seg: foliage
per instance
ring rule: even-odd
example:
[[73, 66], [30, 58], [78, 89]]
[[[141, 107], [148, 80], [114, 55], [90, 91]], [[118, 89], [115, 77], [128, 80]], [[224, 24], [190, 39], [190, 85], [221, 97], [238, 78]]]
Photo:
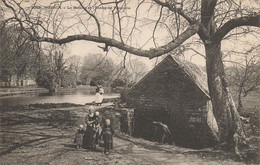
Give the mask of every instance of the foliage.
[[68, 69], [71, 75], [70, 77], [72, 78], [73, 77], [76, 83], [75, 85], [80, 84], [79, 76], [80, 76], [81, 59], [81, 58], [82, 57], [78, 56], [75, 55], [71, 57], [66, 60], [68, 67]]
[[90, 82], [90, 86], [104, 85], [105, 81], [104, 81], [103, 77], [99, 76], [95, 76], [97, 77], [92, 78]]
[[50, 70], [47, 69], [45, 70], [38, 71], [37, 75], [36, 76], [36, 82], [39, 87], [47, 88], [48, 89], [52, 89], [54, 85], [53, 82], [54, 84], [53, 80], [55, 79], [55, 74]]
[[88, 83], [92, 86], [94, 86], [98, 84], [107, 84], [109, 81], [112, 75], [112, 73], [114, 69], [114, 65], [113, 61], [109, 58], [103, 57], [102, 54], [89, 54], [89, 55], [84, 57], [84, 61], [82, 67], [81, 66], [81, 71], [80, 78], [83, 84], [88, 84]]
[[126, 85], [126, 81], [125, 83], [122, 79], [116, 79], [112, 82], [111, 87], [113, 88], [118, 87], [122, 87]]
[[28, 37], [19, 27], [15, 26], [7, 26], [4, 24], [0, 23], [0, 39], [1, 37], [0, 44], [0, 74], [2, 71], [2, 76], [8, 75], [11, 76], [15, 75], [17, 78], [17, 83], [21, 77], [25, 77], [28, 76], [33, 78], [36, 73], [39, 62], [37, 59], [38, 59], [39, 48], [37, 44], [34, 42], [30, 41]]
[[51, 91], [55, 91], [56, 88], [61, 87], [68, 87], [70, 86], [75, 87], [76, 85], [76, 76], [71, 70], [67, 68], [66, 63], [63, 57], [63, 53], [60, 51], [55, 51], [57, 50], [53, 51], [50, 51], [48, 57], [46, 54], [42, 54], [41, 61], [41, 67], [38, 72], [36, 77], [36, 81], [39, 86], [42, 87], [47, 88]]
[[125, 87], [124, 88], [120, 93], [120, 99], [122, 102], [126, 102], [127, 100], [127, 94], [129, 90], [129, 88]]

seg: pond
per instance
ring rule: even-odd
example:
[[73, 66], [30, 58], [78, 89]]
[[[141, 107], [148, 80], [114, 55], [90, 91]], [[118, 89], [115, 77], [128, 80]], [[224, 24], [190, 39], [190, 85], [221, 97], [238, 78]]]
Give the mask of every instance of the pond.
[[[6, 96], [0, 97], [0, 107], [4, 105], [6, 106], [21, 105], [25, 105], [39, 103], [41, 104], [46, 103], [69, 103], [80, 104], [84, 105], [86, 103], [90, 103], [94, 101], [95, 101], [95, 88], [74, 88], [67, 90], [63, 90], [58, 93], [51, 95], [44, 93], [37, 94], [31, 95], [20, 95]], [[106, 90], [105, 91], [104, 98], [115, 98], [120, 96], [120, 94], [118, 93], [114, 93], [113, 91], [104, 89]]]

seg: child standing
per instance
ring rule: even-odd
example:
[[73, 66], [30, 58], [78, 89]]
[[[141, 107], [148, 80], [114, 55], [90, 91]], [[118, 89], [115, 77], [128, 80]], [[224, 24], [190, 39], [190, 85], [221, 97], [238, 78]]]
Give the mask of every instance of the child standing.
[[110, 124], [110, 120], [108, 119], [106, 119], [105, 122], [105, 124], [102, 130], [102, 133], [101, 134], [103, 138], [104, 142], [104, 153], [107, 154], [111, 151], [109, 150], [112, 149], [113, 138], [114, 130], [111, 126]]
[[84, 131], [85, 133], [83, 126], [84, 125], [80, 125], [75, 135], [74, 143], [76, 144], [76, 149], [81, 148], [82, 148], [83, 139]]
[[101, 126], [102, 119], [101, 116], [100, 116], [98, 111], [95, 111], [95, 116], [94, 114], [95, 119], [94, 128], [95, 133], [94, 137], [95, 141], [94, 139], [95, 143], [96, 146], [99, 142], [99, 141], [101, 134], [102, 129]]

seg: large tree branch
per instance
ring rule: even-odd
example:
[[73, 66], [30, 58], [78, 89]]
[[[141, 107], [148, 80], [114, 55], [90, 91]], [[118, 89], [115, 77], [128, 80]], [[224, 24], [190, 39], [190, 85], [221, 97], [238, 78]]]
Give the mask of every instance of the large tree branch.
[[[189, 24], [199, 23], [195, 19], [191, 17], [187, 14], [180, 8], [177, 8], [172, 5], [174, 4], [170, 4], [170, 3], [166, 1], [167, 2], [163, 2], [159, 0], [152, 0], [155, 2], [160, 5], [164, 7], [166, 7], [173, 12], [175, 12], [182, 16]], [[198, 33], [198, 34], [203, 41], [207, 38], [208, 34], [208, 33], [205, 27], [201, 24], [200, 23], [200, 27], [197, 33]], [[212, 8], [212, 3], [211, 6]], [[215, 7], [214, 5], [213, 8]]]
[[159, 0], [152, 0], [155, 2], [160, 5], [164, 7], [166, 7], [170, 10], [174, 12], [176, 12], [182, 16], [184, 18], [191, 24], [193, 24], [195, 21], [195, 19], [194, 19], [189, 16], [180, 8], [173, 7], [172, 5], [167, 2], [162, 2]]
[[6, 7], [10, 8], [14, 14], [14, 19], [17, 20], [21, 28], [29, 35], [30, 35], [31, 38], [35, 38], [36, 37], [32, 35], [28, 29], [27, 29], [23, 26], [23, 22], [19, 19], [15, 9], [11, 6], [12, 5], [7, 4], [6, 0], [3, 0], [3, 4], [4, 3]]
[[78, 40], [82, 40], [93, 41], [99, 43], [104, 43], [109, 46], [117, 48], [139, 56], [147, 57], [152, 58], [160, 56], [167, 53], [171, 51], [180, 45], [193, 35], [197, 33], [199, 26], [198, 24], [194, 24], [185, 30], [179, 37], [165, 45], [154, 49], [144, 50], [130, 46], [116, 40], [110, 38], [87, 35], [81, 34], [83, 35], [75, 35], [69, 36], [65, 38], [60, 39], [43, 37], [32, 38], [32, 40], [35, 40], [39, 42], [49, 42], [54, 43], [63, 44]]
[[242, 26], [251, 26], [260, 27], [260, 14], [256, 14], [256, 15], [244, 17], [236, 18], [237, 19], [232, 19], [224, 24], [221, 28], [217, 30], [215, 34], [212, 36], [212, 40], [219, 42], [223, 39], [225, 35], [235, 28]]

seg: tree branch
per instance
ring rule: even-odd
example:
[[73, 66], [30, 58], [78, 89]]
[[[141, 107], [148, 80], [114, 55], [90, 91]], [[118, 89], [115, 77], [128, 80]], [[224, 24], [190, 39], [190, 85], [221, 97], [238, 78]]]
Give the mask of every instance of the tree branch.
[[232, 19], [224, 24], [221, 28], [217, 30], [215, 34], [212, 36], [212, 40], [219, 42], [220, 41], [224, 38], [225, 35], [235, 28], [242, 26], [251, 26], [260, 27], [260, 14], [258, 14], [254, 15], [245, 17], [235, 18], [237, 19]]
[[132, 54], [134, 54], [138, 56], [148, 57], [151, 59], [155, 57], [157, 57], [167, 53], [171, 51], [180, 45], [193, 35], [197, 33], [199, 26], [198, 24], [194, 24], [185, 30], [179, 37], [174, 40], [163, 46], [161, 46], [155, 49], [144, 50], [127, 45], [114, 39], [109, 38], [105, 37], [100, 37], [88, 35], [80, 34], [82, 35], [76, 35], [68, 36], [65, 38], [60, 39], [43, 37], [41, 37], [33, 38], [31, 39], [39, 42], [49, 42], [54, 43], [63, 44], [78, 40], [82, 40], [93, 41], [99, 43], [104, 43], [109, 46], [118, 48], [119, 49], [126, 51]]
[[124, 43], [122, 36], [122, 31], [121, 20], [120, 16], [119, 11], [118, 3], [116, 3], [116, 11], [118, 19], [119, 31], [119, 36], [122, 43]]
[[164, 7], [166, 7], [170, 10], [174, 12], [176, 12], [182, 16], [184, 18], [191, 24], [192, 24], [196, 21], [194, 19], [189, 16], [185, 13], [184, 12], [182, 9], [178, 8], [173, 8], [172, 5], [171, 6], [168, 2], [164, 2], [166, 3], [159, 1], [161, 0], [152, 0], [155, 2], [160, 5]]
[[153, 40], [154, 46], [157, 47], [157, 45], [155, 41], [155, 34], [157, 26], [160, 21], [162, 15], [163, 7], [163, 5], [161, 8], [159, 17], [157, 21], [156, 22], [153, 32], [152, 36]]
[[88, 11], [84, 6], [80, 0], [77, 0], [77, 1], [83, 9], [85, 11], [92, 17], [93, 17], [97, 25], [98, 31], [98, 36], [101, 36], [101, 29], [100, 24], [96, 16]]
[[12, 11], [14, 14], [14, 19], [17, 20], [20, 26], [27, 34], [31, 36], [31, 38], [34, 38], [35, 40], [35, 36], [32, 35], [29, 30], [28, 30], [23, 26], [23, 22], [19, 19], [15, 9], [11, 6], [12, 5], [7, 4], [6, 0], [3, 0], [3, 2], [5, 5], [7, 7], [12, 10]]

